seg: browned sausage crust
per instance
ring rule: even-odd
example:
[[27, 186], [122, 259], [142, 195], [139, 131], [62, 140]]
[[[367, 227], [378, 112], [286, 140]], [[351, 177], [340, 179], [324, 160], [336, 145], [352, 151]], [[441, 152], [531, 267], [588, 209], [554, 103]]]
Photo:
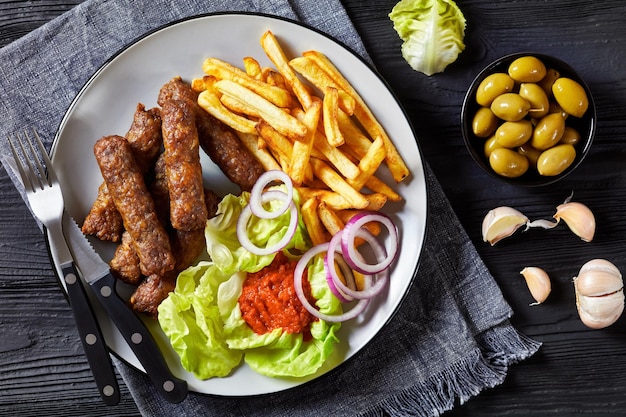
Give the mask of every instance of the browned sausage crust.
[[198, 134], [195, 122], [196, 118], [196, 107], [190, 101], [173, 99], [165, 102], [161, 110], [162, 118], [162, 128], [166, 171], [167, 175], [170, 200], [170, 222], [175, 229], [187, 231], [204, 229], [207, 218], [207, 211], [204, 199], [204, 191], [202, 173], [202, 168], [200, 162]]
[[198, 94], [186, 83], [179, 77], [175, 77], [162, 87], [159, 93], [158, 102], [162, 107], [167, 100], [177, 99], [193, 101], [197, 109], [197, 117], [196, 122], [201, 148], [231, 181], [245, 191], [250, 191], [257, 179], [265, 171], [259, 162], [244, 146], [231, 128], [216, 119], [197, 105]]
[[121, 243], [117, 246], [113, 257], [109, 263], [112, 272], [115, 277], [131, 285], [136, 285], [140, 283], [142, 279], [142, 277], [139, 259], [133, 247], [133, 241], [128, 231], [125, 231], [122, 235]]
[[154, 274], [162, 275], [174, 268], [175, 260], [172, 254], [168, 236], [156, 213], [154, 203], [145, 184], [143, 174], [140, 170], [132, 154], [131, 147], [125, 138], [114, 135], [104, 137], [98, 140], [94, 147], [94, 153], [107, 187], [118, 211], [122, 217], [125, 228], [132, 238], [135, 251], [139, 259], [142, 273], [147, 276]]
[[259, 177], [265, 171], [260, 163], [245, 147], [232, 129], [210, 115], [201, 109], [207, 116], [198, 119], [198, 129], [200, 144], [203, 150], [228, 178], [232, 182], [240, 187], [242, 191], [250, 191]]
[[[146, 173], [151, 167], [162, 145], [160, 109], [156, 108], [146, 110], [144, 105], [139, 103], [134, 114], [133, 121], [129, 130], [126, 134], [126, 138], [130, 145], [134, 156], [142, 172]], [[82, 225], [83, 233], [95, 236], [102, 240], [119, 242], [123, 231], [123, 224], [122, 219], [109, 195], [104, 182], [99, 188], [97, 197]]]

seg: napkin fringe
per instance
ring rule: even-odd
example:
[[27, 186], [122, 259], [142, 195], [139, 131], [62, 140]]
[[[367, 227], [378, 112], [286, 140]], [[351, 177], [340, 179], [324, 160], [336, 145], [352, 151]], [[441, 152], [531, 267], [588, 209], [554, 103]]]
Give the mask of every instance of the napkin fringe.
[[541, 344], [516, 331], [507, 321], [476, 336], [478, 347], [458, 362], [418, 384], [393, 397], [388, 398], [364, 414], [365, 417], [387, 415], [394, 415], [428, 417], [437, 416], [452, 409], [456, 404], [463, 404], [468, 400], [487, 388], [492, 388], [502, 383], [506, 376], [510, 365], [517, 363], [531, 356], [540, 348]]

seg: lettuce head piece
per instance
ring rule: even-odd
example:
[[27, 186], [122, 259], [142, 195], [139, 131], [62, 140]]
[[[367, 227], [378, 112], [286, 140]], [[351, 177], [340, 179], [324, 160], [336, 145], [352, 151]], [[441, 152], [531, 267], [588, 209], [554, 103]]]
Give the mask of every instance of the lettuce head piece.
[[430, 75], [441, 72], [450, 64], [456, 60], [458, 56], [465, 48], [464, 39], [466, 21], [460, 9], [453, 0], [402, 0], [396, 4], [389, 15], [394, 24], [394, 28], [404, 42], [401, 49], [404, 58], [414, 70]]

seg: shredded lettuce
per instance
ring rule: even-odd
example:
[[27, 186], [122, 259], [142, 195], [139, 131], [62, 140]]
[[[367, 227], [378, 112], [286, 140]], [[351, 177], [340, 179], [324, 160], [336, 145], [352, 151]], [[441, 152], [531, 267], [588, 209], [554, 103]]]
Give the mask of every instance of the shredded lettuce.
[[[159, 306], [158, 322], [180, 357], [183, 367], [200, 379], [225, 376], [241, 363], [242, 358], [254, 370], [262, 374], [274, 377], [303, 377], [316, 372], [332, 352], [340, 324], [336, 323], [330, 324], [320, 320], [311, 323], [311, 340], [305, 342], [301, 333], [289, 334], [278, 329], [263, 335], [256, 334], [243, 320], [238, 301], [247, 272], [256, 272], [272, 262], [274, 255], [257, 256], [241, 247], [236, 236], [236, 224], [241, 210], [248, 202], [249, 194], [243, 192], [241, 196], [228, 195], [220, 203], [217, 216], [207, 222], [205, 232], [207, 243], [207, 251], [211, 258], [185, 270], [178, 277], [175, 290]], [[327, 284], [322, 259], [318, 259], [308, 268], [312, 294], [321, 312], [328, 314], [341, 314], [341, 304], [332, 294]], [[280, 238], [289, 221], [288, 213], [275, 219], [252, 219], [249, 224], [249, 235], [252, 242], [262, 247]], [[304, 224], [300, 222], [294, 237], [286, 249], [307, 250], [310, 246]], [[299, 197], [296, 192], [293, 199], [298, 203]]]
[[461, 11], [453, 0], [402, 0], [396, 4], [389, 15], [394, 24], [394, 28], [404, 42], [401, 49], [404, 58], [414, 70], [430, 75], [441, 72], [450, 64], [454, 62], [465, 47], [464, 40], [466, 21]]

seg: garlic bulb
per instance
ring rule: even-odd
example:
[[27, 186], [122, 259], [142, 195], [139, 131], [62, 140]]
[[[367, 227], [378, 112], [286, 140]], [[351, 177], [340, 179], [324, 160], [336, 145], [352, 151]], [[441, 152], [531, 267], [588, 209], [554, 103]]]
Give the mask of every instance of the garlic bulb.
[[536, 267], [526, 267], [519, 273], [524, 277], [531, 294], [536, 302], [530, 305], [540, 304], [546, 300], [551, 291], [551, 284], [549, 276], [543, 269]]
[[529, 220], [526, 216], [517, 210], [510, 207], [503, 206], [490, 210], [483, 219], [482, 228], [482, 233], [483, 241], [488, 242], [493, 246], [499, 241], [510, 236], [523, 225], [527, 224]]
[[562, 219], [575, 234], [580, 237], [583, 241], [588, 242], [592, 241], [595, 233], [596, 224], [594, 215], [588, 207], [582, 203], [567, 201], [559, 206], [557, 206], [557, 210], [553, 217], [559, 222]]
[[624, 296], [622, 275], [617, 267], [609, 261], [602, 259], [595, 259], [588, 262], [581, 267], [578, 276], [574, 278], [574, 283], [577, 307], [580, 319], [587, 326], [594, 329], [600, 329], [611, 325], [620, 317], [624, 309]]

